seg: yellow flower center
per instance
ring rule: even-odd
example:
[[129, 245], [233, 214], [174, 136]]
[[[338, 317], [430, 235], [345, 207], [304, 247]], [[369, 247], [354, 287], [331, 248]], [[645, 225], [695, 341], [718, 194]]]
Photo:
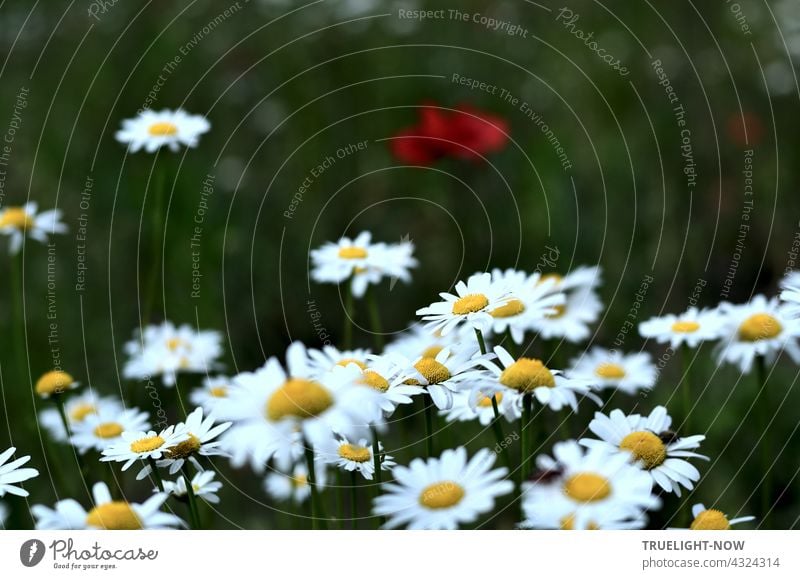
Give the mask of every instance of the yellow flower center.
[[166, 452], [166, 456], [171, 459], [187, 458], [201, 449], [201, 441], [193, 434], [189, 433], [189, 438], [186, 440], [173, 447]]
[[453, 303], [452, 309], [452, 313], [456, 315], [465, 315], [481, 311], [488, 306], [489, 302], [488, 298], [482, 294], [477, 293], [475, 294], [469, 294], [460, 298]]
[[497, 318], [506, 318], [516, 316], [522, 314], [526, 309], [524, 304], [521, 300], [513, 299], [504, 305], [493, 309], [490, 313], [491, 316]]
[[336, 363], [337, 366], [345, 367], [350, 364], [356, 364], [360, 369], [365, 370], [367, 366], [361, 361], [354, 358], [345, 358]]
[[169, 350], [173, 352], [182, 347], [189, 348], [189, 344], [180, 338], [172, 338], [168, 339], [166, 344]]
[[70, 413], [70, 417], [73, 422], [82, 422], [88, 415], [92, 414], [96, 414], [96, 409], [94, 405], [89, 403], [81, 403], [76, 406], [72, 409]]
[[149, 127], [148, 131], [151, 136], [175, 136], [178, 132], [178, 128], [175, 124], [168, 122], [159, 122], [153, 124]]
[[344, 444], [339, 446], [338, 452], [341, 458], [351, 461], [362, 463], [368, 462], [372, 459], [368, 448], [361, 446], [348, 444]]
[[626, 373], [623, 367], [614, 363], [603, 363], [596, 367], [595, 373], [598, 377], [606, 379], [620, 379], [625, 377]]
[[40, 395], [58, 394], [66, 390], [68, 386], [74, 382], [72, 376], [65, 372], [59, 370], [56, 370], [45, 373], [37, 382], [36, 387], [36, 392]]
[[146, 437], [132, 442], [130, 446], [131, 451], [137, 453], [144, 453], [153, 451], [161, 447], [165, 442], [163, 438], [156, 435], [157, 436]]
[[751, 316], [744, 321], [740, 326], [738, 331], [739, 337], [742, 341], [753, 342], [774, 338], [780, 334], [782, 330], [782, 326], [778, 320], [769, 314], [763, 313], [759, 313]]
[[104, 439], [118, 438], [124, 430], [121, 424], [113, 422], [99, 424], [94, 430], [95, 436]]
[[548, 314], [545, 316], [549, 319], [558, 319], [564, 316], [566, 312], [566, 305], [556, 305], [552, 307], [556, 312]]
[[424, 488], [419, 497], [419, 503], [423, 506], [429, 509], [442, 509], [449, 508], [459, 503], [465, 495], [465, 491], [462, 486], [452, 481], [444, 481], [432, 484]]
[[360, 384], [365, 385], [381, 392], [385, 392], [389, 389], [390, 383], [382, 376], [374, 371], [366, 371], [357, 382]]
[[555, 378], [548, 368], [539, 359], [521, 358], [506, 368], [501, 374], [499, 379], [500, 383], [508, 387], [513, 388], [521, 392], [529, 392], [537, 388], [542, 386], [551, 388], [555, 387]]
[[363, 259], [367, 257], [368, 253], [366, 249], [361, 247], [353, 246], [348, 247], [344, 247], [340, 248], [338, 252], [338, 256], [343, 259]]
[[[492, 407], [492, 397], [482, 395], [482, 396], [477, 405], [480, 407]], [[502, 401], [503, 395], [500, 391], [494, 394], [495, 399], [498, 404]]]
[[690, 530], [730, 530], [731, 526], [726, 516], [721, 511], [714, 509], [708, 509], [698, 514], [698, 515], [693, 521], [690, 526]]
[[113, 501], [98, 506], [92, 509], [88, 514], [86, 520], [87, 525], [106, 530], [138, 530], [142, 528], [142, 523], [128, 502], [120, 501]]
[[[573, 513], [562, 518], [560, 522], [561, 523], [560, 528], [562, 530], [574, 530], [575, 517]], [[590, 521], [587, 526], [587, 530], [600, 530], [596, 523]]]
[[414, 366], [417, 371], [424, 376], [428, 383], [429, 384], [439, 384], [451, 378], [451, 375], [447, 367], [439, 362], [432, 358], [421, 358]]
[[434, 345], [425, 349], [422, 354], [422, 358], [434, 358], [445, 348], [442, 346]]
[[289, 417], [304, 419], [317, 416], [333, 405], [333, 398], [330, 392], [319, 383], [303, 379], [291, 378], [275, 391], [267, 403], [266, 414], [268, 419], [274, 421]]
[[0, 216], [0, 227], [13, 227], [23, 231], [32, 226], [34, 222], [33, 217], [20, 207], [8, 207]]
[[637, 461], [641, 461], [648, 470], [658, 467], [665, 461], [667, 453], [665, 445], [658, 436], [651, 432], [645, 431], [638, 431], [629, 434], [623, 438], [620, 444], [620, 448], [631, 452]]
[[219, 398], [226, 398], [228, 395], [228, 386], [217, 386], [210, 388], [209, 392], [212, 397]]
[[299, 474], [291, 477], [290, 478], [292, 485], [296, 488], [304, 487], [308, 484], [307, 475]]
[[557, 273], [549, 273], [541, 276], [541, 277], [538, 283], [540, 284], [547, 281], [553, 280], [557, 283], [559, 283], [564, 279], [561, 275]]
[[582, 502], [591, 502], [603, 500], [609, 496], [611, 492], [611, 487], [609, 481], [604, 477], [600, 475], [588, 472], [582, 472], [574, 475], [565, 482], [563, 489], [566, 495], [574, 500]]
[[700, 327], [700, 323], [693, 321], [677, 321], [671, 325], [671, 329], [673, 332], [680, 333], [691, 333], [696, 332]]

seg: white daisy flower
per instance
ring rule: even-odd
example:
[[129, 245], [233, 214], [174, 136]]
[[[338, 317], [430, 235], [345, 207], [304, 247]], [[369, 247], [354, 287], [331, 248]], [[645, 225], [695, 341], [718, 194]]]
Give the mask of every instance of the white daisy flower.
[[175, 515], [160, 510], [169, 497], [168, 493], [156, 493], [142, 504], [113, 500], [106, 483], [97, 482], [92, 489], [95, 506], [88, 513], [75, 499], [68, 499], [57, 502], [53, 509], [40, 505], [33, 505], [31, 511], [36, 520], [36, 530], [81, 530], [85, 529], [106, 530], [132, 530], [149, 529], [154, 530], [185, 527], [185, 522]]
[[412, 397], [422, 394], [424, 390], [421, 386], [409, 383], [413, 378], [418, 378], [417, 371], [411, 368], [408, 360], [399, 356], [386, 355], [382, 356], [368, 355], [366, 367], [362, 369], [361, 377], [356, 380], [356, 384], [373, 388], [378, 394], [374, 399], [377, 405], [374, 421], [380, 422], [384, 416], [390, 416], [399, 405], [412, 403]]
[[[311, 495], [311, 488], [308, 482], [308, 471], [304, 463], [298, 463], [291, 471], [291, 475], [278, 471], [273, 471], [266, 476], [264, 482], [264, 489], [273, 499], [284, 501], [291, 501], [299, 504], [304, 502]], [[316, 485], [318, 490], [323, 489], [326, 483], [326, 470], [322, 464], [315, 465]]]
[[44, 244], [48, 243], [49, 235], [62, 234], [67, 233], [68, 229], [66, 225], [60, 221], [62, 214], [61, 210], [55, 209], [38, 213], [38, 204], [34, 202], [29, 202], [24, 205], [16, 207], [12, 206], [0, 208], [0, 234], [8, 235], [10, 239], [9, 250], [10, 254], [14, 255], [18, 253], [26, 236]]
[[76, 381], [71, 375], [61, 370], [52, 370], [42, 375], [38, 380], [35, 386], [36, 393], [45, 400], [51, 396], [63, 394], [65, 392], [77, 388], [81, 383]]
[[730, 530], [732, 526], [737, 524], [755, 520], [755, 516], [745, 516], [732, 519], [728, 519], [726, 515], [720, 511], [715, 509], [707, 509], [701, 502], [692, 506], [692, 514], [694, 518], [690, 526], [690, 530]]
[[523, 511], [526, 519], [521, 525], [525, 527], [575, 529], [638, 528], [645, 525], [644, 510], [660, 507], [660, 501], [652, 492], [652, 479], [647, 473], [631, 463], [629, 455], [598, 447], [585, 450], [574, 440], [554, 444], [554, 458], [544, 455], [537, 456], [537, 466], [541, 469], [534, 481], [523, 484]]
[[143, 431], [123, 432], [120, 441], [109, 446], [102, 451], [101, 461], [125, 462], [121, 469], [125, 471], [137, 461], [152, 459], [157, 460], [167, 455], [169, 450], [176, 447], [189, 438], [189, 434], [184, 430], [176, 431], [174, 426], [170, 426], [158, 433], [152, 430], [148, 432]]
[[482, 449], [468, 461], [466, 448], [460, 447], [454, 450], [445, 450], [439, 458], [431, 458], [426, 461], [418, 458], [413, 460], [408, 467], [396, 466], [392, 472], [396, 482], [383, 485], [384, 494], [375, 498], [373, 512], [376, 516], [388, 517], [384, 528], [406, 527], [413, 530], [423, 529], [446, 530], [457, 529], [459, 525], [473, 523], [480, 515], [494, 509], [495, 498], [513, 491], [513, 482], [504, 479], [509, 470], [503, 467], [492, 470], [497, 455], [487, 449]]
[[304, 345], [295, 341], [287, 350], [288, 374], [276, 358], [270, 358], [262, 368], [253, 373], [245, 372], [234, 377], [229, 397], [221, 401], [217, 409], [221, 418], [233, 421], [235, 425], [223, 436], [223, 446], [231, 455], [231, 463], [237, 468], [249, 460], [254, 470], [261, 472], [266, 462], [273, 457], [283, 469], [303, 456], [302, 439], [295, 434], [300, 432], [313, 446], [330, 438], [331, 432], [355, 438], [368, 432], [368, 422], [373, 416], [378, 394], [375, 390], [355, 384], [361, 376], [361, 369], [353, 364], [343, 367], [339, 366], [313, 380]]
[[[185, 422], [177, 424], [174, 429], [176, 434], [183, 433], [189, 436], [167, 451], [162, 459], [156, 461], [157, 467], [164, 468], [169, 467], [169, 474], [173, 475], [182, 469], [186, 461], [190, 461], [199, 471], [203, 469], [197, 459], [198, 456], [228, 456], [225, 452], [220, 449], [222, 442], [215, 439], [227, 430], [233, 423], [227, 422], [214, 426], [215, 420], [214, 415], [209, 415], [203, 420], [203, 408], [196, 408], [187, 418]], [[137, 480], [141, 480], [152, 472], [152, 467], [148, 464], [137, 474]]]
[[591, 350], [572, 360], [569, 375], [574, 378], [590, 380], [597, 386], [601, 388], [615, 388], [629, 395], [635, 394], [640, 390], [649, 390], [655, 385], [657, 378], [657, 370], [648, 353], [644, 352], [625, 354], [615, 350], [609, 350], [594, 346]]
[[756, 295], [748, 304], [738, 305], [725, 303], [719, 305], [720, 313], [725, 316], [724, 338], [717, 347], [719, 363], [726, 362], [738, 365], [742, 373], [749, 373], [756, 357], [760, 355], [771, 362], [783, 350], [796, 362], [800, 361], [800, 350], [796, 341], [800, 333], [800, 320], [787, 315], [777, 298], [768, 299], [761, 295]]
[[358, 365], [362, 370], [366, 368], [367, 362], [367, 357], [372, 354], [369, 349], [340, 350], [333, 346], [328, 345], [319, 350], [310, 348], [307, 350], [308, 364], [311, 370], [310, 376], [315, 376], [326, 373], [332, 370], [337, 366], [345, 366], [351, 363]]
[[187, 324], [177, 327], [167, 321], [159, 325], [148, 326], [124, 346], [129, 358], [122, 371], [126, 379], [145, 380], [160, 375], [165, 386], [174, 386], [176, 379], [176, 374], [180, 372], [195, 373], [208, 373], [217, 368], [217, 359], [222, 355], [221, 334], [215, 331], [198, 331]]
[[800, 317], [800, 271], [792, 271], [785, 275], [779, 284], [782, 290], [780, 294], [780, 299], [784, 304], [783, 309], [788, 316], [793, 317]]
[[[217, 504], [220, 500], [217, 494], [224, 484], [214, 480], [216, 473], [210, 470], [206, 470], [196, 473], [191, 482], [194, 495], [210, 503]], [[181, 498], [187, 496], [188, 491], [184, 477], [180, 477], [174, 481], [165, 480], [163, 484], [165, 492], [176, 497]]]
[[153, 153], [162, 146], [166, 146], [173, 152], [179, 151], [181, 144], [193, 149], [197, 146], [200, 136], [210, 130], [210, 122], [202, 115], [191, 115], [180, 109], [174, 111], [170, 110], [153, 111], [148, 109], [141, 112], [137, 117], [123, 121], [121, 130], [116, 133], [115, 137], [118, 142], [129, 145], [130, 151], [134, 153], [142, 149], [149, 153]]
[[592, 290], [598, 288], [602, 282], [602, 269], [598, 266], [580, 266], [563, 276], [557, 273], [549, 273], [541, 275], [543, 281], [553, 280], [555, 284], [552, 291], [561, 292], [570, 292], [574, 290]]
[[691, 348], [696, 348], [701, 342], [717, 340], [720, 336], [725, 320], [716, 309], [707, 309], [699, 310], [695, 307], [690, 307], [687, 311], [679, 315], [668, 314], [664, 316], [652, 318], [639, 324], [639, 332], [642, 337], [649, 339], [655, 339], [657, 343], [669, 343], [671, 348], [675, 349], [684, 344]]
[[596, 293], [590, 289], [577, 289], [566, 293], [566, 302], [562, 305], [556, 306], [556, 313], [547, 315], [532, 322], [533, 330], [537, 332], [542, 339], [563, 339], [569, 342], [578, 343], [588, 338], [591, 333], [590, 325], [598, 320], [603, 307], [602, 303]]
[[24, 456], [6, 464], [6, 462], [16, 451], [16, 447], [12, 447], [0, 453], [0, 497], [3, 497], [6, 493], [17, 496], [24, 497], [29, 496], [29, 492], [15, 485], [19, 483], [33, 478], [39, 475], [38, 470], [31, 468], [19, 468], [30, 460], [31, 456]]
[[493, 393], [499, 393], [508, 398], [519, 408], [524, 394], [530, 394], [541, 404], [557, 412], [567, 406], [577, 411], [578, 403], [578, 396], [587, 397], [600, 405], [600, 399], [592, 393], [593, 381], [564, 376], [561, 371], [548, 368], [541, 360], [524, 357], [515, 358], [506, 350], [500, 346], [495, 346], [494, 352], [500, 365], [490, 360], [484, 360], [480, 363], [489, 371], [489, 375], [474, 383], [471, 401], [482, 399], [477, 394], [488, 396]]
[[492, 334], [502, 336], [507, 330], [515, 343], [522, 344], [525, 332], [533, 329], [533, 321], [543, 318], [548, 315], [555, 315], [560, 311], [556, 308], [565, 304], [565, 294], [554, 290], [557, 282], [551, 278], [545, 279], [538, 273], [531, 274], [511, 269], [503, 271], [496, 269], [492, 271], [492, 282], [501, 287], [505, 286], [511, 292], [509, 302], [488, 312], [493, 319], [490, 327]]
[[512, 298], [507, 286], [493, 282], [491, 273], [476, 273], [469, 277], [466, 282], [460, 281], [455, 286], [455, 294], [444, 292], [439, 294], [444, 301], [433, 303], [427, 307], [419, 309], [416, 313], [421, 316], [423, 320], [430, 322], [426, 327], [432, 331], [438, 331], [442, 336], [446, 336], [454, 329], [463, 324], [478, 330], [485, 331], [491, 327], [494, 319], [490, 313], [507, 304]]
[[72, 424], [72, 435], [71, 443], [82, 454], [90, 450], [101, 452], [111, 445], [122, 442], [122, 433], [149, 430], [151, 426], [148, 419], [148, 413], [141, 411], [137, 408], [124, 409], [111, 407], [97, 406], [95, 413], [86, 415], [82, 421]]
[[467, 336], [462, 336], [462, 332], [454, 331], [443, 337], [439, 332], [433, 332], [422, 323], [416, 322], [411, 324], [409, 329], [403, 332], [383, 350], [385, 354], [400, 355], [411, 360], [421, 357], [434, 358], [443, 349], [447, 347], [452, 348], [462, 341], [469, 340], [475, 340], [475, 335], [472, 328], [461, 328]]
[[479, 355], [477, 346], [473, 348], [463, 347], [455, 351], [448, 348], [443, 349], [433, 358], [421, 357], [413, 362], [413, 376], [409, 381], [423, 386], [430, 396], [433, 403], [440, 410], [447, 410], [453, 406], [453, 393], [461, 390], [464, 383], [477, 378], [483, 373], [479, 368], [486, 359], [486, 356]]
[[[113, 396], [100, 397], [92, 391], [88, 391], [71, 397], [65, 402], [65, 412], [70, 428], [74, 432], [76, 427], [92, 415], [121, 412], [123, 408], [121, 401]], [[50, 434], [53, 439], [60, 442], [68, 442], [68, 435], [65, 429], [58, 410], [54, 408], [47, 408], [39, 412], [39, 422]]]
[[588, 428], [602, 440], [582, 439], [580, 444], [589, 448], [602, 448], [613, 451], [621, 451], [632, 457], [633, 461], [640, 465], [656, 484], [667, 492], [674, 492], [677, 496], [681, 496], [681, 487], [691, 490], [700, 477], [699, 471], [685, 459], [690, 458], [708, 459], [709, 458], [691, 451], [699, 447], [705, 436], [699, 435], [680, 437], [670, 430], [672, 420], [663, 406], [657, 406], [648, 417], [635, 414], [627, 416], [620, 410], [614, 410], [607, 416], [597, 411]]
[[[453, 394], [453, 406], [448, 410], [440, 411], [440, 415], [444, 415], [447, 422], [466, 422], [478, 420], [481, 425], [488, 426], [494, 419], [494, 414], [491, 396], [486, 395], [478, 388], [470, 392], [457, 392]], [[521, 418], [521, 407], [515, 394], [497, 390], [493, 395], [497, 402], [499, 414], [505, 417], [507, 421], [513, 422]]]
[[[345, 471], [360, 473], [366, 480], [372, 480], [375, 472], [374, 463], [374, 451], [371, 443], [365, 438], [359, 439], [357, 443], [351, 443], [346, 437], [332, 437], [315, 450], [319, 459], [324, 463], [333, 465]], [[379, 453], [381, 461], [381, 470], [390, 472], [396, 464], [392, 456], [382, 453], [383, 447], [379, 441]]]
[[194, 389], [190, 395], [190, 400], [193, 405], [202, 407], [207, 412], [213, 412], [220, 399], [227, 397], [232, 380], [228, 377], [224, 376], [215, 376], [213, 377], [207, 377], [203, 379], [202, 387]]

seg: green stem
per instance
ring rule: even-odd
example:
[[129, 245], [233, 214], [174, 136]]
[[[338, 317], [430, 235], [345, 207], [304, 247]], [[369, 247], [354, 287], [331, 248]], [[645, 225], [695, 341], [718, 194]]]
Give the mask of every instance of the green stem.
[[[67, 439], [71, 445], [72, 432], [67, 415], [63, 398], [63, 394], [59, 393], [53, 395], [52, 398], [58, 410], [59, 415], [67, 436]], [[87, 467], [80, 452], [75, 449], [74, 454], [76, 458], [81, 475], [85, 480], [88, 476], [88, 472]]]
[[144, 325], [148, 324], [154, 309], [158, 307], [157, 293], [160, 266], [161, 262], [161, 238], [163, 215], [163, 204], [165, 177], [164, 160], [157, 159], [158, 164], [154, 170], [155, 174], [152, 178], [154, 182], [153, 189], [153, 196], [152, 219], [151, 223], [152, 231], [151, 265], [147, 280], [146, 291], [147, 292], [142, 321]]
[[529, 437], [527, 431], [530, 427], [532, 412], [532, 394], [528, 393], [523, 395], [523, 406], [521, 419], [520, 436], [520, 460], [518, 490], [520, 497], [519, 505], [520, 513], [520, 520], [523, 520], [522, 509], [522, 499], [523, 485], [526, 479], [526, 474], [528, 470], [528, 462], [530, 458]]
[[351, 473], [350, 498], [350, 511], [351, 527], [354, 531], [357, 527], [357, 473], [354, 469]]
[[487, 352], [485, 341], [482, 333], [480, 329], [475, 328], [475, 332], [476, 336], [480, 349], [481, 354], [486, 354]]
[[373, 448], [373, 460], [375, 472], [375, 476], [376, 482], [380, 485], [382, 481], [381, 463], [380, 448], [377, 432], [375, 427], [371, 427], [371, 431], [373, 442], [372, 444]]
[[151, 467], [153, 475], [156, 480], [158, 488], [159, 488], [160, 492], [165, 492], [163, 481], [157, 467], [155, 459], [149, 456], [148, 461]]
[[[12, 312], [12, 338], [17, 367], [17, 374], [20, 384], [26, 384], [30, 380], [27, 374], [26, 345], [24, 319], [24, 304], [21, 269], [22, 265], [22, 252], [10, 258], [10, 268], [12, 296], [11, 308]], [[32, 421], [23, 421], [31, 428]], [[31, 429], [31, 439], [35, 431]]]
[[353, 337], [353, 316], [354, 312], [352, 286], [352, 278], [348, 278], [344, 283], [345, 289], [345, 305], [343, 333], [343, 347], [346, 351], [352, 349]]
[[319, 499], [316, 477], [314, 454], [313, 446], [306, 440], [305, 447], [305, 455], [308, 473], [308, 482], [310, 489], [312, 528], [315, 530], [319, 528], [326, 528], [324, 517], [323, 509]]
[[683, 374], [682, 394], [683, 396], [683, 432], [687, 435], [691, 434], [692, 430], [690, 425], [691, 411], [691, 394], [690, 365], [690, 357], [691, 353], [687, 345], [683, 344], [682, 348]]
[[426, 433], [426, 443], [427, 457], [430, 458], [434, 456], [433, 433], [433, 420], [432, 411], [433, 403], [429, 394], [426, 396], [422, 397], [423, 401], [424, 409]]
[[756, 356], [757, 377], [760, 389], [758, 402], [760, 429], [762, 434], [761, 451], [761, 468], [763, 475], [763, 480], [761, 490], [761, 524], [763, 528], [769, 528], [766, 523], [771, 504], [772, 482], [772, 472], [771, 467], [769, 425], [771, 412], [767, 386], [767, 375], [766, 362], [764, 356]]
[[181, 471], [186, 487], [191, 523], [191, 527], [193, 530], [197, 530], [201, 528], [201, 524], [199, 518], [199, 513], [197, 501], [191, 481], [184, 467]]
[[510, 329], [507, 329], [506, 333], [507, 341], [507, 349], [511, 356], [516, 359], [517, 357], [517, 346], [513, 339]]
[[494, 417], [491, 424], [494, 435], [503, 460], [506, 466], [510, 468], [511, 463], [508, 450], [507, 445], [500, 420], [500, 415], [496, 395], [492, 394], [491, 400]]
[[367, 291], [367, 299], [374, 345], [376, 354], [382, 352], [384, 345], [384, 339], [380, 314], [373, 287], [370, 287]]

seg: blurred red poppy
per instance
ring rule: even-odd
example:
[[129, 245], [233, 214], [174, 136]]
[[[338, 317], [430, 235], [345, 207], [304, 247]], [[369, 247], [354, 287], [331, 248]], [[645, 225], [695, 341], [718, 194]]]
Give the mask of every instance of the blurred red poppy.
[[483, 112], [469, 105], [460, 105], [454, 110], [448, 110], [429, 103], [420, 109], [420, 120], [418, 124], [399, 132], [391, 141], [392, 153], [402, 162], [418, 165], [429, 165], [443, 157], [448, 157], [476, 160], [487, 154], [501, 150], [507, 145], [509, 129], [507, 122], [500, 117]]
[[765, 128], [759, 116], [755, 113], [744, 111], [746, 112], [732, 114], [727, 121], [727, 130], [730, 140], [739, 147], [753, 147], [759, 145], [763, 139], [765, 134]]

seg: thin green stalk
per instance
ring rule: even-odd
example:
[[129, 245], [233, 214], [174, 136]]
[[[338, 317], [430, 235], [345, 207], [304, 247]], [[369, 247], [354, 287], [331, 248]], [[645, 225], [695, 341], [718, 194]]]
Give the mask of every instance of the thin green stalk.
[[[21, 271], [22, 263], [22, 252], [10, 258], [10, 267], [12, 298], [11, 308], [12, 314], [12, 337], [14, 352], [16, 358], [17, 370], [16, 374], [20, 384], [28, 383], [26, 352], [25, 328], [24, 323], [24, 296]], [[22, 421], [27, 424], [32, 436], [35, 432], [31, 421]]]
[[516, 359], [517, 357], [517, 346], [513, 339], [510, 329], [507, 329], [506, 333], [506, 337], [507, 349], [511, 356]]
[[148, 461], [151, 467], [153, 475], [156, 480], [158, 488], [159, 488], [160, 492], [165, 492], [163, 481], [157, 467], [156, 462], [152, 457], [148, 457]]
[[[71, 442], [72, 432], [66, 412], [63, 396], [61, 393], [52, 395], [52, 399], [58, 410], [59, 415], [67, 436], [67, 440]], [[75, 451], [74, 454], [76, 458], [81, 475], [85, 480], [88, 476], [88, 470], [82, 456], [79, 452]]]
[[380, 485], [382, 482], [381, 461], [382, 462], [380, 454], [380, 446], [376, 429], [373, 427], [371, 427], [371, 432], [373, 441], [372, 445], [373, 447], [373, 460], [375, 472], [375, 476], [376, 482]]
[[323, 508], [320, 502], [316, 479], [314, 452], [313, 446], [306, 440], [305, 447], [305, 455], [308, 473], [308, 483], [310, 488], [312, 528], [315, 530], [319, 528], [325, 529], [327, 525], [325, 524]]
[[427, 457], [430, 458], [434, 456], [433, 431], [433, 418], [432, 411], [433, 403], [429, 394], [423, 397], [426, 433], [426, 445]]
[[345, 350], [352, 349], [353, 339], [353, 318], [354, 312], [352, 286], [352, 279], [347, 279], [344, 284], [345, 292], [345, 307], [343, 327], [343, 346]]
[[354, 531], [357, 527], [357, 474], [354, 469], [351, 473], [350, 498], [350, 513], [351, 527]]
[[682, 385], [683, 407], [683, 414], [684, 418], [683, 425], [683, 432], [688, 435], [693, 431], [690, 424], [691, 414], [691, 397], [690, 362], [690, 357], [691, 353], [687, 345], [683, 343], [681, 356], [683, 364], [683, 381]]
[[482, 332], [477, 328], [475, 328], [475, 332], [476, 336], [480, 349], [481, 354], [486, 354], [487, 352], [485, 341]]
[[191, 523], [191, 527], [193, 530], [197, 530], [201, 528], [201, 524], [199, 518], [199, 513], [197, 501], [191, 481], [184, 467], [181, 471], [186, 487]]
[[506, 466], [510, 468], [511, 464], [507, 445], [500, 420], [500, 415], [496, 395], [492, 394], [491, 400], [494, 417], [491, 423], [499, 451]]
[[756, 356], [757, 379], [760, 386], [758, 404], [760, 429], [762, 434], [761, 451], [761, 468], [763, 475], [763, 480], [761, 490], [761, 524], [763, 528], [769, 528], [766, 523], [771, 504], [772, 482], [772, 471], [771, 467], [769, 425], [771, 412], [767, 386], [767, 375], [766, 362], [764, 356]]
[[530, 459], [530, 452], [528, 430], [531, 426], [532, 406], [532, 393], [527, 393], [523, 395], [523, 406], [521, 419], [520, 436], [521, 440], [520, 451], [519, 488], [521, 495], [522, 485], [526, 478], [527, 466]]
[[384, 339], [379, 309], [375, 296], [375, 291], [371, 286], [367, 291], [367, 299], [373, 337], [373, 341], [376, 353], [382, 352], [384, 345]]
[[164, 159], [155, 159], [158, 164], [154, 170], [153, 200], [151, 228], [152, 244], [151, 266], [148, 275], [146, 289], [146, 298], [143, 316], [143, 324], [147, 325], [153, 312], [157, 307], [157, 293], [159, 274], [161, 263], [161, 237], [163, 217], [163, 203], [165, 178]]

